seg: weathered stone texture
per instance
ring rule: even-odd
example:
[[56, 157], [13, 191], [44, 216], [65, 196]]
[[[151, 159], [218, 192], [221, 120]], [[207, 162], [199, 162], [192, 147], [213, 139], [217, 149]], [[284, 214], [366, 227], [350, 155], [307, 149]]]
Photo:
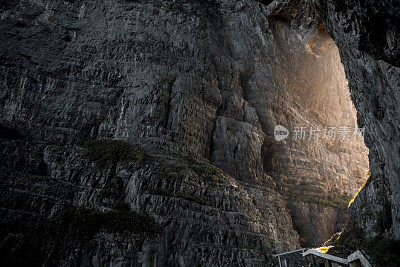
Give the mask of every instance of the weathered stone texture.
[[[355, 1], [355, 5], [301, 1], [192, 1], [105, 0], [71, 1], [15, 0], [0, 3], [0, 87], [1, 190], [2, 256], [10, 263], [32, 257], [24, 252], [33, 247], [30, 229], [46, 233], [41, 225], [52, 225], [63, 210], [84, 208], [88, 212], [122, 212], [114, 204], [127, 205], [130, 210], [149, 218], [158, 230], [152, 234], [145, 230], [118, 232], [103, 228], [84, 240], [75, 236], [65, 239], [48, 236], [32, 265], [141, 265], [148, 266], [233, 265], [264, 266], [272, 263], [271, 253], [299, 248], [299, 233], [303, 244], [318, 244], [340, 227], [345, 218], [337, 209], [306, 199], [292, 198], [300, 194], [323, 198], [355, 192], [362, 183], [366, 166], [365, 149], [361, 141], [349, 144], [292, 142], [278, 144], [271, 140], [275, 124], [287, 126], [355, 126], [355, 112], [349, 97], [343, 66], [339, 63], [339, 52], [347, 75], [360, 126], [366, 126], [373, 180], [353, 206], [365, 221], [361, 224], [369, 229], [375, 219], [358, 208], [361, 202], [381, 203], [380, 195], [392, 204], [393, 219], [399, 215], [398, 146], [397, 108], [399, 80], [396, 18], [399, 9], [392, 4], [393, 11], [387, 11], [393, 22], [386, 22], [386, 44], [378, 44], [368, 29], [374, 25], [361, 14], [373, 11]], [[147, 157], [140, 163], [119, 163], [102, 169], [87, 160], [82, 144], [89, 139], [122, 139], [143, 149]], [[215, 171], [208, 161], [224, 170], [218, 179], [200, 172]], [[388, 234], [399, 236], [399, 222], [394, 220]], [[383, 1], [375, 7], [383, 11], [391, 2]], [[383, 205], [369, 207], [373, 212]]]
[[[400, 239], [400, 210], [399, 151], [399, 105], [400, 71], [399, 66], [400, 58], [398, 42], [400, 34], [400, 5], [398, 1], [359, 1], [314, 1], [322, 20], [338, 45], [341, 56], [349, 82], [352, 99], [358, 111], [358, 124], [366, 127], [366, 135], [365, 142], [370, 151], [370, 159], [371, 177], [367, 186], [361, 192], [350, 210], [352, 219], [356, 221], [359, 227], [365, 230], [365, 234], [369, 237], [383, 236], [389, 238]], [[390, 203], [391, 217], [386, 229], [377, 230], [377, 223], [387, 202]]]

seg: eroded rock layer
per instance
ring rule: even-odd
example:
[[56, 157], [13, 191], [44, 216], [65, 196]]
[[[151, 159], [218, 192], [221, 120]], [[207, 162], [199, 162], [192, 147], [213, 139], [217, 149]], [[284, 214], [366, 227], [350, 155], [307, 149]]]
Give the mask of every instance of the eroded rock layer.
[[[351, 100], [347, 81], [337, 48], [308, 2], [280, 3], [276, 1], [268, 7], [270, 18], [270, 27], [273, 38], [273, 53], [267, 55], [274, 64], [263, 63], [271, 69], [261, 74], [259, 66], [248, 83], [247, 92], [247, 99], [251, 105], [255, 106], [260, 118], [264, 132], [272, 134], [275, 125], [285, 126], [290, 132], [289, 137], [280, 143], [267, 138], [264, 142], [262, 151], [264, 171], [271, 175], [279, 186], [279, 191], [287, 200], [295, 228], [301, 236], [301, 246], [320, 246], [335, 232], [339, 232], [345, 221], [345, 210], [351, 197], [365, 181], [368, 168], [368, 152], [356, 122], [356, 111]], [[269, 77], [258, 82], [256, 77]]]
[[[400, 58], [398, 41], [400, 34], [400, 3], [396, 1], [314, 1], [321, 19], [337, 43], [349, 82], [352, 99], [358, 112], [358, 124], [366, 127], [365, 142], [370, 151], [370, 160], [371, 176], [363, 189], [358, 195], [350, 209], [350, 220], [346, 236], [350, 237], [344, 245], [352, 249], [370, 244], [369, 251], [377, 260], [392, 259], [387, 253], [394, 255], [399, 255], [400, 223], [400, 215], [399, 148], [399, 91], [400, 71], [399, 66]], [[396, 262], [380, 262], [379, 265], [386, 266], [400, 264], [398, 257]]]
[[[15, 0], [1, 3], [1, 23], [0, 78], [1, 166], [2, 258], [11, 265], [30, 260], [33, 265], [164, 265], [179, 266], [200, 265], [267, 265], [272, 263], [271, 253], [291, 250], [303, 245], [318, 244], [333, 233], [343, 220], [337, 206], [331, 200], [355, 192], [362, 183], [366, 164], [362, 142], [298, 142], [290, 137], [285, 144], [273, 142], [273, 129], [278, 123], [291, 129], [295, 126], [355, 126], [355, 112], [349, 99], [347, 86], [337, 48], [318, 19], [320, 15], [329, 32], [336, 31], [328, 20], [334, 17], [328, 13], [316, 14], [311, 3], [296, 1], [285, 3], [229, 0], [225, 1], [127, 1], [107, 0], [73, 1]], [[119, 139], [144, 151], [144, 159], [128, 162], [118, 157], [101, 166], [89, 157], [83, 143], [92, 139]], [[339, 41], [339, 48], [352, 89], [356, 81], [351, 77], [343, 46]], [[360, 118], [365, 112], [356, 102]], [[32, 255], [33, 247], [40, 251]]]

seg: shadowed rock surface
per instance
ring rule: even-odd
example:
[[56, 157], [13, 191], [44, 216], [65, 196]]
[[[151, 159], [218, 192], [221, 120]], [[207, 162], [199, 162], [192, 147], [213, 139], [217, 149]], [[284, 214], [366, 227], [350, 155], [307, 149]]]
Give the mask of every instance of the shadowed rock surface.
[[369, 157], [370, 161], [371, 175], [365, 186], [360, 192], [349, 210], [350, 216], [349, 224], [345, 231], [346, 237], [340, 249], [349, 251], [355, 247], [366, 247], [375, 259], [383, 262], [375, 262], [378, 266], [399, 265], [400, 260], [388, 257], [392, 255], [400, 255], [400, 215], [399, 144], [399, 107], [400, 71], [399, 66], [400, 58], [398, 41], [400, 34], [400, 3], [396, 1], [356, 1], [314, 1], [323, 22], [338, 46], [349, 83], [352, 99], [358, 112], [358, 125], [366, 127], [365, 142], [370, 151]]
[[[16, 1], [2, 4], [1, 32], [7, 37], [2, 43], [1, 70], [2, 98], [1, 119], [4, 126], [28, 135], [22, 140], [4, 140], [2, 147], [3, 166], [2, 193], [2, 257], [7, 264], [29, 263], [51, 265], [69, 264], [98, 265], [157, 265], [186, 266], [194, 264], [207, 265], [264, 265], [270, 263], [272, 252], [294, 249], [299, 246], [298, 235], [294, 230], [283, 199], [276, 191], [274, 181], [262, 171], [260, 151], [265, 135], [260, 128], [256, 113], [252, 107], [244, 108], [240, 80], [241, 64], [232, 57], [230, 49], [246, 40], [247, 31], [224, 32], [233, 25], [240, 26], [243, 20], [254, 33], [267, 23], [256, 1], [248, 5], [234, 1], [223, 4], [213, 2], [173, 1], [165, 3], [150, 1], [80, 1], [76, 2]], [[144, 161], [133, 166], [116, 163], [102, 169], [86, 161], [81, 147], [87, 139], [122, 139], [143, 149], [147, 156]], [[234, 161], [245, 165], [240, 175], [219, 174], [218, 183], [205, 162], [198, 166], [185, 158], [201, 158], [204, 162], [213, 151], [212, 141], [215, 130], [225, 124], [237, 129], [221, 131], [237, 136], [244, 153]], [[139, 215], [152, 220], [158, 232], [154, 235], [135, 229], [116, 232], [107, 227], [113, 220], [81, 238], [81, 228], [92, 228], [85, 223], [99, 217], [97, 213], [118, 212], [113, 206], [120, 202]], [[74, 219], [72, 225], [59, 219], [66, 209]], [[50, 231], [54, 220], [70, 231]], [[50, 233], [62, 235], [36, 242], [36, 237]], [[34, 258], [29, 252], [31, 247], [42, 247]], [[263, 45], [259, 36], [257, 46]], [[110, 198], [105, 190], [112, 190]], [[196, 177], [196, 171], [205, 177]], [[43, 224], [51, 226], [41, 230]], [[40, 164], [42, 171], [36, 170]]]
[[[302, 245], [319, 244], [343, 224], [345, 215], [338, 208], [318, 202], [314, 198], [327, 199], [353, 193], [362, 185], [367, 162], [362, 142], [350, 144], [310, 143], [289, 141], [283, 146], [272, 141], [273, 127], [277, 124], [294, 127], [307, 122], [314, 126], [355, 126], [355, 111], [348, 97], [348, 90], [337, 48], [319, 20], [324, 24], [338, 46], [348, 79], [360, 126], [366, 126], [373, 181], [353, 204], [352, 215], [360, 226], [370, 230], [382, 205], [381, 196], [389, 203], [391, 216], [398, 219], [398, 146], [397, 133], [398, 49], [394, 41], [398, 33], [395, 11], [387, 27], [387, 45], [377, 44], [368, 27], [373, 26], [357, 12], [370, 12], [366, 6], [300, 1], [132, 1], [50, 1], [16, 0], [1, 3], [0, 85], [1, 199], [1, 257], [6, 265], [53, 265], [188, 266], [194, 265], [255, 266], [272, 265], [272, 253], [295, 249]], [[114, 146], [144, 152], [143, 159], [119, 154], [99, 140], [97, 153], [88, 154], [87, 140], [124, 139]], [[398, 239], [398, 220], [382, 231]], [[369, 6], [384, 10], [390, 2]], [[313, 197], [306, 199], [291, 198], [301, 193]], [[98, 164], [103, 156], [107, 153], [108, 163]], [[371, 214], [360, 208], [366, 201]], [[336, 18], [348, 26], [348, 30], [335, 22]], [[353, 45], [359, 41], [362, 48]]]

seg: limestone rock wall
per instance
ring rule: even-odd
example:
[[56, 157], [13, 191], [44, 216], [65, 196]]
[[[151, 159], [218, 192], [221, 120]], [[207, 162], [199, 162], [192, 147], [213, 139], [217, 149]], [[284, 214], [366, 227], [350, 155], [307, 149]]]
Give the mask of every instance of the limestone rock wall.
[[[355, 109], [352, 103], [346, 78], [337, 47], [320, 22], [312, 6], [305, 2], [297, 2], [291, 3], [276, 1], [268, 6], [259, 6], [266, 18], [260, 24], [262, 36], [258, 35], [259, 29], [253, 25], [241, 24], [240, 28], [233, 23], [225, 23], [230, 26], [224, 29], [234, 45], [230, 50], [239, 68], [241, 90], [237, 92], [233, 90], [226, 97], [223, 93], [222, 107], [219, 111], [222, 116], [250, 123], [251, 126], [236, 128], [231, 120], [217, 120], [212, 147], [211, 161], [239, 178], [260, 177], [259, 173], [263, 172], [271, 176], [278, 185], [278, 191], [286, 198], [296, 231], [300, 234], [302, 246], [319, 246], [334, 233], [340, 231], [345, 221], [345, 212], [346, 204], [362, 185], [365, 181], [368, 168], [368, 151], [361, 138], [352, 139], [352, 134], [357, 126]], [[273, 138], [274, 127], [279, 124], [287, 127], [292, 133], [285, 142], [275, 142]], [[307, 140], [294, 140], [293, 129], [298, 126], [305, 128]], [[335, 140], [323, 139], [323, 127], [336, 127]], [[246, 32], [250, 41], [238, 44], [234, 39], [238, 31]], [[241, 101], [244, 110], [243, 114], [233, 114], [230, 105]], [[319, 139], [308, 140], [311, 127], [321, 130]], [[338, 135], [341, 127], [349, 127], [351, 132], [343, 141]], [[258, 149], [256, 153], [248, 150], [247, 142]], [[245, 22], [254, 20], [242, 15], [241, 21]], [[243, 138], [243, 133], [247, 136], [253, 136], [249, 142], [249, 137]], [[226, 20], [233, 20], [231, 15]]]
[[[197, 172], [199, 166], [178, 155], [156, 155], [148, 154], [142, 163], [122, 163], [100, 168], [86, 159], [84, 149], [37, 143], [24, 139], [2, 139], [1, 197], [2, 235], [1, 258], [5, 265], [66, 265], [100, 266], [111, 265], [148, 266], [235, 265], [249, 265], [264, 266], [272, 263], [271, 253], [288, 248], [295, 249], [298, 241], [297, 235], [291, 227], [291, 217], [283, 212], [283, 199], [268, 186], [252, 187], [242, 184], [226, 174], [221, 175], [218, 182], [211, 182]], [[127, 209], [135, 212], [133, 222], [127, 214]], [[146, 215], [145, 219], [137, 221], [137, 214]], [[107, 217], [94, 217], [97, 212]], [[148, 222], [153, 228], [144, 227]], [[99, 224], [105, 226], [96, 229]]]
[[[0, 32], [4, 37], [0, 44], [0, 119], [2, 191], [1, 198], [3, 251], [10, 263], [32, 257], [34, 265], [68, 264], [95, 265], [232, 265], [264, 266], [272, 263], [272, 253], [300, 247], [299, 233], [303, 244], [317, 244], [332, 233], [343, 220], [334, 208], [307, 200], [290, 198], [301, 192], [325, 198], [333, 191], [338, 194], [355, 192], [363, 180], [364, 156], [357, 157], [355, 165], [349, 165], [355, 158], [352, 153], [366, 153], [361, 144], [297, 143], [275, 144], [272, 136], [275, 123], [293, 127], [296, 123], [325, 124], [354, 123], [355, 113], [347, 96], [347, 87], [336, 47], [319, 23], [310, 3], [303, 1], [203, 1], [92, 0], [83, 1], [14, 0], [0, 3]], [[82, 239], [79, 232], [69, 239], [48, 236], [36, 258], [23, 252], [37, 246], [28, 229], [35, 229], [34, 233], [48, 233], [39, 225], [51, 225], [59, 219], [58, 214], [67, 209], [84, 209], [92, 216], [94, 212], [113, 212], [125, 217], [116, 202], [149, 219], [157, 230], [154, 235], [142, 229], [120, 233], [106, 227]], [[100, 169], [86, 160], [81, 145], [89, 139], [121, 139], [142, 148], [147, 156], [144, 162], [127, 165], [121, 162], [105, 169]], [[339, 47], [351, 88], [358, 82], [353, 75], [364, 75], [361, 67], [352, 75], [344, 47], [349, 41], [330, 22], [335, 16], [325, 12], [318, 13]], [[210, 162], [224, 170], [219, 182], [205, 179], [198, 172], [200, 167], [214, 169], [204, 163], [193, 163], [193, 159]], [[364, 105], [369, 102], [358, 101], [351, 91], [359, 113], [359, 122], [363, 127]], [[385, 83], [397, 81], [396, 76], [385, 75]], [[393, 175], [395, 168], [394, 161], [385, 168]], [[393, 62], [393, 55], [383, 52], [384, 56]], [[376, 166], [377, 157], [371, 157], [372, 166]], [[398, 74], [395, 67], [388, 68], [392, 74]], [[318, 225], [309, 225], [313, 221], [321, 221]], [[383, 108], [375, 112], [383, 116]], [[339, 78], [330, 77], [334, 71]], [[337, 116], [330, 116], [332, 109]]]
[[[269, 25], [258, 2], [226, 1], [36, 1], [23, 0], [1, 3], [1, 33], [6, 37], [1, 43], [1, 96], [2, 164], [2, 256], [9, 265], [27, 261], [33, 265], [160, 265], [180, 266], [199, 265], [235, 265], [264, 266], [272, 263], [271, 253], [299, 248], [298, 235], [293, 228], [292, 221], [284, 200], [275, 190], [275, 182], [262, 170], [261, 147], [266, 134], [261, 129], [256, 110], [244, 100], [242, 86], [244, 66], [232, 55], [247, 47], [250, 52], [257, 45], [260, 51], [266, 46], [263, 29]], [[121, 139], [142, 148], [146, 154], [146, 161], [138, 165], [116, 165], [102, 170], [88, 162], [81, 147], [87, 139]], [[153, 235], [144, 229], [114, 231], [114, 216], [132, 219], [120, 205], [149, 219], [157, 230]], [[219, 182], [196, 176], [190, 157], [205, 160], [210, 159], [225, 170]], [[96, 227], [89, 223], [99, 213], [110, 220], [99, 223], [103, 228], [81, 233], [81, 228]], [[197, 172], [206, 172], [214, 169], [204, 163], [194, 167]], [[249, 58], [248, 65], [256, 56], [244, 50], [242, 56]], [[61, 220], [64, 213], [71, 214], [72, 222]], [[68, 230], [69, 224], [78, 222], [77, 230]], [[38, 246], [40, 250], [34, 255], [27, 253]]]
[[400, 78], [398, 41], [400, 32], [399, 23], [400, 6], [398, 1], [314, 1], [322, 20], [338, 45], [341, 56], [349, 82], [353, 101], [358, 111], [358, 124], [366, 127], [366, 135], [365, 142], [370, 150], [371, 177], [365, 188], [361, 191], [350, 210], [352, 220], [364, 231], [364, 235], [369, 238], [376, 237], [392, 238], [398, 241], [400, 236], [399, 219], [400, 188], [398, 163], [399, 159], [398, 123], [399, 119], [399, 82]]

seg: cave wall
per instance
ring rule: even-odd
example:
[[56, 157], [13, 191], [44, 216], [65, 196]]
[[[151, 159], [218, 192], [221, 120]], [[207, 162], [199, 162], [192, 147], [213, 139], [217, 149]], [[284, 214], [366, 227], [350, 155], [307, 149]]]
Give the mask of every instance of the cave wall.
[[[400, 5], [398, 1], [313, 1], [323, 22], [338, 46], [349, 83], [352, 99], [358, 112], [358, 124], [366, 127], [366, 133], [365, 142], [370, 151], [369, 160], [370, 158], [371, 177], [365, 188], [361, 191], [350, 210], [351, 218], [359, 228], [364, 229], [364, 235], [369, 238], [382, 237], [398, 240], [400, 236], [399, 223], [400, 195], [399, 166], [399, 91], [400, 71], [399, 66], [400, 58], [398, 42], [400, 31], [399, 27]], [[384, 212], [389, 205], [390, 212]]]
[[[244, 100], [242, 85], [246, 76], [245, 63], [251, 65], [265, 54], [271, 36], [262, 29], [269, 28], [265, 13], [257, 2], [227, 1], [222, 2], [206, 1], [44, 1], [22, 0], [1, 2], [1, 35], [7, 37], [1, 42], [0, 101], [2, 175], [1, 184], [2, 239], [1, 256], [5, 264], [58, 265], [68, 264], [87, 265], [168, 265], [172, 266], [207, 265], [249, 265], [264, 266], [273, 262], [272, 253], [299, 248], [299, 240], [284, 200], [275, 190], [275, 183], [262, 169], [261, 150], [266, 134], [262, 131], [255, 109]], [[121, 162], [102, 168], [88, 160], [83, 144], [89, 139], [121, 139], [144, 150], [145, 159], [139, 163]], [[127, 218], [126, 208], [151, 219], [157, 230], [152, 234], [145, 230], [116, 231], [107, 222], [86, 233], [97, 213]], [[208, 158], [225, 170], [224, 174], [207, 163]], [[228, 167], [218, 163], [224, 156], [230, 159]], [[70, 232], [70, 222], [62, 220], [65, 212], [74, 224]], [[235, 58], [242, 49], [242, 59]], [[216, 178], [207, 172], [218, 173]]]
[[[302, 246], [320, 246], [334, 233], [340, 231], [345, 222], [345, 211], [348, 202], [365, 181], [368, 168], [368, 152], [361, 137], [354, 140], [351, 136], [357, 124], [356, 119], [356, 111], [350, 97], [349, 89], [337, 47], [318, 19], [312, 6], [305, 2], [289, 3], [276, 1], [268, 6], [260, 6], [267, 18], [263, 32], [263, 43], [259, 45], [257, 35], [251, 35], [258, 29], [251, 25], [240, 25], [240, 30], [228, 23], [229, 27], [224, 27], [228, 40], [239, 31], [247, 32], [250, 41], [238, 44], [230, 48], [231, 54], [239, 66], [241, 91], [238, 97], [244, 99], [244, 122], [253, 124], [252, 131], [257, 133], [256, 153], [247, 150], [247, 140], [237, 133], [249, 132], [249, 126], [242, 129], [233, 126], [231, 120], [217, 120], [211, 152], [211, 161], [239, 179], [259, 178], [262, 171], [272, 177], [277, 184], [278, 190], [286, 199], [296, 229], [300, 236]], [[310, 127], [321, 129], [319, 140], [294, 140], [293, 129], [298, 126], [306, 127], [308, 139]], [[335, 140], [323, 139], [323, 127], [336, 127], [337, 133], [341, 127], [349, 127], [351, 131], [348, 139], [341, 141], [338, 135]], [[275, 142], [273, 135], [274, 127], [279, 124], [287, 127], [292, 133], [285, 142]], [[222, 116], [233, 118], [232, 111], [224, 109], [237, 100], [231, 100], [235, 94], [229, 93], [223, 100], [222, 107], [219, 111]], [[242, 17], [241, 21], [249, 21], [249, 17]], [[343, 203], [337, 206], [338, 201]]]
[[[302, 246], [320, 246], [334, 233], [340, 231], [345, 221], [346, 204], [365, 181], [368, 168], [368, 151], [361, 137], [354, 138], [353, 133], [358, 127], [356, 120], [356, 111], [352, 103], [346, 78], [337, 47], [324, 28], [312, 14], [312, 7], [304, 10], [299, 10], [282, 20], [279, 16], [287, 7], [273, 16], [273, 30], [275, 38], [277, 64], [275, 86], [268, 88], [268, 97], [261, 103], [259, 98], [253, 99], [261, 104], [257, 107], [269, 113], [264, 116], [266, 131], [276, 125], [283, 125], [291, 131], [290, 136], [282, 142], [271, 142], [272, 150], [265, 150], [267, 154], [272, 153], [272, 158], [267, 171], [279, 184], [281, 193], [287, 200], [296, 229], [300, 234]], [[295, 140], [294, 131], [295, 127], [304, 127], [305, 135], [303, 140]], [[336, 135], [333, 139], [325, 136], [325, 130], [334, 129]], [[350, 128], [348, 135], [342, 139], [339, 134], [346, 127]], [[321, 132], [315, 132], [309, 141], [311, 128]], [[342, 200], [342, 205], [336, 204]]]
[[[301, 89], [286, 82], [297, 81], [292, 72], [301, 59], [318, 62], [319, 53], [309, 40], [318, 35], [318, 25], [313, 14], [308, 14], [309, 3], [276, 1], [269, 6], [253, 1], [115, 1], [107, 0], [76, 1], [14, 0], [1, 3], [0, 33], [5, 36], [0, 45], [0, 112], [2, 152], [1, 180], [2, 244], [2, 255], [9, 263], [32, 259], [32, 265], [73, 263], [85, 265], [98, 264], [165, 264], [184, 266], [191, 264], [248, 265], [264, 266], [272, 263], [272, 253], [298, 248], [300, 228], [296, 221], [330, 218], [320, 225], [320, 234], [327, 235], [334, 230], [338, 214], [333, 209], [302, 201], [289, 202], [286, 193], [299, 174], [293, 173], [288, 180], [280, 168], [277, 172], [276, 151], [291, 161], [290, 151], [297, 151], [295, 157], [305, 156], [296, 145], [285, 148], [274, 147], [271, 134], [275, 123], [295, 116], [301, 109], [286, 93]], [[349, 36], [345, 36], [331, 21], [345, 11], [333, 11], [316, 2], [321, 7], [320, 16], [339, 48], [358, 113], [359, 126], [364, 126], [367, 117], [376, 124], [375, 135], [367, 135], [366, 142], [371, 150], [370, 162], [375, 184], [383, 185], [366, 196], [375, 199], [378, 191], [394, 204], [395, 193], [386, 194], [385, 188], [396, 189], [396, 149], [388, 149], [397, 142], [388, 127], [396, 127], [389, 119], [394, 115], [398, 72], [392, 54], [377, 53], [388, 61], [378, 61], [364, 52], [355, 62]], [[82, 208], [98, 212], [114, 210], [113, 204], [123, 201], [131, 210], [151, 217], [160, 230], [155, 236], [144, 232], [116, 233], [103, 228], [88, 239], [56, 237], [33, 242], [31, 228], [39, 235], [45, 231], [39, 226], [67, 208]], [[143, 148], [147, 157], [143, 163], [121, 163], [101, 170], [85, 158], [85, 151], [81, 146], [87, 139], [121, 139]], [[339, 168], [340, 177], [333, 182], [311, 168], [300, 176], [306, 181], [312, 172], [322, 198], [332, 189], [341, 193], [355, 190], [360, 184], [360, 173], [347, 177], [352, 168]], [[211, 182], [195, 172], [205, 163], [193, 163], [188, 157], [209, 161], [223, 170], [222, 183]], [[376, 97], [372, 105], [366, 100], [371, 98], [378, 82], [390, 87], [376, 87], [388, 91], [386, 98]], [[328, 160], [341, 167], [349, 161], [349, 155], [338, 158], [328, 154]], [[292, 121], [297, 123], [312, 120], [330, 122], [331, 117], [319, 118], [312, 115]], [[38, 246], [39, 241], [45, 242], [35, 257], [25, 252]], [[328, 152], [327, 148], [311, 146], [307, 150], [313, 153]], [[304, 10], [294, 11], [291, 5], [304, 4]], [[341, 105], [342, 95], [328, 95]], [[346, 84], [338, 84], [332, 79], [332, 87], [346, 88]], [[367, 79], [367, 71], [371, 71], [376, 80]], [[307, 236], [313, 243], [321, 241], [315, 236]], [[354, 112], [343, 116], [352, 122]], [[298, 162], [303, 169], [309, 162]], [[363, 220], [375, 220], [369, 216], [362, 216]], [[310, 225], [300, 234], [306, 236]], [[103, 196], [105, 191], [112, 192], [111, 196]], [[326, 162], [320, 161], [319, 166], [324, 168]], [[337, 54], [336, 50], [328, 49], [329, 53]], [[336, 61], [329, 63], [342, 68]], [[374, 146], [372, 140], [383, 144]], [[372, 116], [380, 116], [384, 123]], [[290, 110], [287, 116], [281, 111]], [[350, 148], [363, 150], [356, 145]], [[398, 229], [394, 221], [392, 229]]]

